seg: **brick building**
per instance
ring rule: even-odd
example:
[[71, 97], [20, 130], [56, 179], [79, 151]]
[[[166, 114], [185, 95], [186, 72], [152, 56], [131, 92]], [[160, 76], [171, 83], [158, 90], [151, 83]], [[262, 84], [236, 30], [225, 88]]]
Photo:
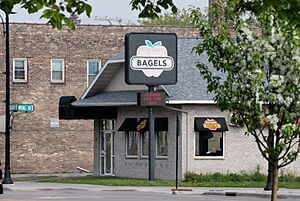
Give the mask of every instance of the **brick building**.
[[[13, 127], [11, 135], [11, 173], [52, 173], [75, 172], [77, 166], [93, 171], [93, 158], [94, 124], [93, 120], [58, 120], [58, 103], [61, 96], [71, 95], [79, 98], [96, 72], [106, 61], [115, 55], [123, 52], [125, 34], [129, 32], [175, 32], [180, 37], [196, 37], [197, 33], [194, 29], [187, 27], [176, 28], [172, 27], [136, 26], [113, 26], [79, 25], [75, 31], [67, 29], [59, 30], [53, 30], [50, 26], [41, 24], [15, 24], [10, 25], [11, 73], [11, 103], [27, 103], [34, 104], [34, 113], [13, 113]], [[5, 100], [5, 77], [3, 73], [5, 69], [5, 37], [0, 37], [0, 62], [2, 75], [0, 93], [1, 99]], [[4, 164], [4, 133], [0, 132], [0, 151], [2, 164]], [[0, 116], [5, 114], [5, 105], [3, 102], [0, 106]]]
[[[160, 136], [159, 149], [157, 149], [156, 177], [164, 179], [174, 178], [175, 150], [175, 119], [178, 114], [181, 124], [179, 150], [180, 172], [181, 177], [187, 172], [207, 173], [212, 172], [229, 172], [254, 171], [259, 165], [262, 170], [266, 170], [267, 162], [262, 159], [252, 138], [244, 136], [244, 128], [229, 125], [229, 112], [221, 112], [212, 101], [212, 97], [206, 94], [206, 86], [199, 73], [194, 66], [198, 59], [207, 61], [207, 58], [195, 56], [191, 52], [193, 46], [198, 43], [196, 30], [190, 27], [121, 26], [79, 25], [75, 31], [67, 29], [59, 30], [53, 30], [50, 26], [39, 24], [11, 24], [11, 103], [27, 103], [34, 104], [34, 113], [16, 113], [12, 114], [13, 128], [11, 135], [11, 173], [71, 173], [78, 172], [77, 166], [90, 170], [96, 175], [112, 175], [132, 177], [147, 178], [148, 165], [147, 154], [147, 130], [140, 132], [135, 130], [137, 124], [147, 117], [147, 109], [136, 105], [136, 91], [147, 90], [145, 86], [126, 85], [124, 81], [124, 56], [124, 37], [127, 32], [175, 32], [178, 37], [178, 71], [179, 79], [177, 85], [163, 86], [159, 88], [167, 94], [167, 108], [157, 108], [156, 112]], [[87, 120], [67, 120], [59, 119], [59, 101], [62, 96], [75, 96], [70, 102], [74, 107], [81, 108], [81, 115], [87, 115], [93, 112], [94, 117]], [[202, 127], [207, 119], [214, 119], [222, 128], [213, 136], [205, 131]], [[288, 171], [299, 174], [300, 165], [298, 160], [288, 167]], [[1, 162], [4, 163], [4, 134], [2, 131], [0, 141]], [[5, 64], [5, 48], [0, 48], [0, 62], [3, 73]], [[5, 99], [5, 86], [1, 84], [0, 98]], [[5, 39], [0, 37], [0, 46], [5, 47]], [[4, 102], [0, 107], [0, 115], [4, 115]], [[4, 74], [0, 83], [5, 83]], [[133, 122], [133, 126], [128, 126], [127, 122]], [[101, 119], [101, 115], [107, 118]]]

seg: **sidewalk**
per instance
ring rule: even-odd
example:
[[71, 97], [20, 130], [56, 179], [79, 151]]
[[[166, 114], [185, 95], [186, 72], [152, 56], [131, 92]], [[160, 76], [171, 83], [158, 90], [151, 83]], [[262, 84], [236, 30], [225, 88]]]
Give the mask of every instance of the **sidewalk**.
[[[190, 188], [186, 187], [175, 190], [174, 191], [174, 187], [157, 187], [123, 186], [100, 186], [96, 185], [74, 184], [65, 184], [51, 183], [29, 182], [15, 182], [14, 184], [8, 185], [4, 184], [4, 191], [24, 191], [47, 190], [61, 190], [66, 189], [94, 191], [130, 191], [156, 192], [163, 193], [183, 194], [200, 195], [209, 195], [232, 196], [237, 196], [260, 197], [269, 197], [271, 193], [270, 191], [265, 191], [259, 188], [239, 188], [207, 187], [196, 187]], [[300, 199], [300, 189], [285, 189], [283, 188], [278, 190], [278, 198], [291, 198]]]

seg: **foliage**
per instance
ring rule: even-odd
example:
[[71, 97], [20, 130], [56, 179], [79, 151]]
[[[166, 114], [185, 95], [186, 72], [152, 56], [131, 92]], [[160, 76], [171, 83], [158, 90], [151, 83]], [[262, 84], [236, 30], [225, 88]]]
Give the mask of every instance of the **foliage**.
[[273, 10], [267, 10], [256, 17], [258, 27], [253, 27], [245, 17], [244, 13], [237, 13], [229, 10], [228, 15], [228, 20], [222, 19], [212, 25], [210, 20], [197, 9], [193, 9], [192, 14], [193, 20], [197, 25], [203, 37], [203, 42], [193, 49], [199, 55], [206, 54], [211, 65], [204, 63], [199, 63], [197, 66], [208, 84], [208, 92], [213, 93], [215, 101], [222, 110], [228, 110], [233, 113], [240, 115], [242, 122], [246, 127], [246, 134], [253, 136], [258, 147], [263, 157], [271, 163], [273, 167], [273, 179], [272, 200], [276, 200], [276, 196], [278, 181], [278, 169], [286, 166], [295, 161], [300, 151], [300, 125], [297, 123], [300, 116], [300, 34], [297, 30], [297, 25], [288, 25], [290, 22], [284, 19]]
[[89, 17], [92, 9], [90, 5], [86, 3], [88, 0], [66, 0], [58, 2], [54, 0], [1, 0], [0, 5], [0, 9], [2, 10], [7, 14], [11, 14], [15, 5], [19, 5], [30, 13], [35, 13], [41, 10], [44, 12], [41, 17], [49, 20], [48, 22], [55, 28], [62, 29], [62, 21], [71, 28], [75, 28], [74, 24], [70, 18], [65, 13], [74, 14], [80, 14], [85, 13]]
[[151, 25], [176, 26], [193, 26], [192, 20], [190, 16], [190, 11], [188, 10], [182, 9], [184, 10], [180, 10], [176, 13], [165, 13], [159, 16], [159, 18], [151, 19], [145, 19], [141, 20], [141, 24], [146, 25]]
[[177, 8], [173, 2], [173, 0], [160, 0], [156, 1], [150, 0], [131, 0], [130, 5], [131, 3], [132, 9], [133, 10], [138, 10], [140, 11], [139, 18], [152, 18], [150, 19], [158, 18], [160, 13], [162, 12], [162, 8], [164, 10], [166, 10], [170, 8], [173, 13], [175, 13], [177, 12]]
[[230, 173], [224, 174], [220, 173], [206, 174], [200, 174], [192, 173], [190, 172], [186, 173], [184, 177], [186, 182], [232, 182], [248, 182], [252, 181], [259, 182], [265, 182], [266, 178], [265, 175], [261, 174], [261, 173], [257, 171], [253, 173], [252, 174], [243, 172], [239, 173]]
[[280, 19], [284, 19], [285, 20], [290, 24], [294, 25], [299, 26], [300, 18], [300, 1], [282, 0], [250, 0], [252, 1], [246, 0], [228, 0], [236, 4], [235, 11], [238, 12], [250, 11], [252, 13], [257, 16], [262, 15], [263, 15], [265, 11], [271, 10], [275, 11]]

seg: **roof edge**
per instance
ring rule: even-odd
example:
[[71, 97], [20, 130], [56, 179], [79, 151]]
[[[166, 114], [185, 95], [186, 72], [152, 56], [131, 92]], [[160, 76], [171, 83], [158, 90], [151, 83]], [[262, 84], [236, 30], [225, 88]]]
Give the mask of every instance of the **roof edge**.
[[97, 75], [89, 86], [85, 91], [81, 97], [80, 96], [80, 100], [84, 99], [87, 96], [91, 89], [94, 85], [102, 73], [107, 67], [108, 66], [110, 65], [108, 64], [121, 63], [125, 62], [125, 60], [123, 59], [117, 59], [115, 60], [111, 59], [107, 61], [104, 66]]

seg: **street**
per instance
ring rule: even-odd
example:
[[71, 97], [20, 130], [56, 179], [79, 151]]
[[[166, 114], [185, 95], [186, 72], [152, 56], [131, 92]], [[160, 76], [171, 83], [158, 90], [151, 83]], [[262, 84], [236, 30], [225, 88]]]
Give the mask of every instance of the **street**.
[[[269, 201], [271, 198], [266, 198], [242, 196], [238, 196], [234, 197], [232, 196], [214, 195], [188, 194], [180, 193], [176, 195], [172, 195], [171, 192], [148, 192], [135, 190], [131, 189], [109, 190], [93, 190], [69, 188], [59, 189], [44, 188], [40, 189], [11, 190], [6, 190], [3, 195], [0, 195], [0, 201], [35, 201], [39, 200], [44, 201], [68, 201], [72, 200], [77, 201], [77, 200], [88, 201], [97, 201], [101, 200], [110, 201], [151, 201], [155, 200], [156, 201], [160, 200], [167, 201], [181, 200], [200, 201]], [[295, 201], [300, 198], [283, 198], [277, 200], [291, 201]]]

